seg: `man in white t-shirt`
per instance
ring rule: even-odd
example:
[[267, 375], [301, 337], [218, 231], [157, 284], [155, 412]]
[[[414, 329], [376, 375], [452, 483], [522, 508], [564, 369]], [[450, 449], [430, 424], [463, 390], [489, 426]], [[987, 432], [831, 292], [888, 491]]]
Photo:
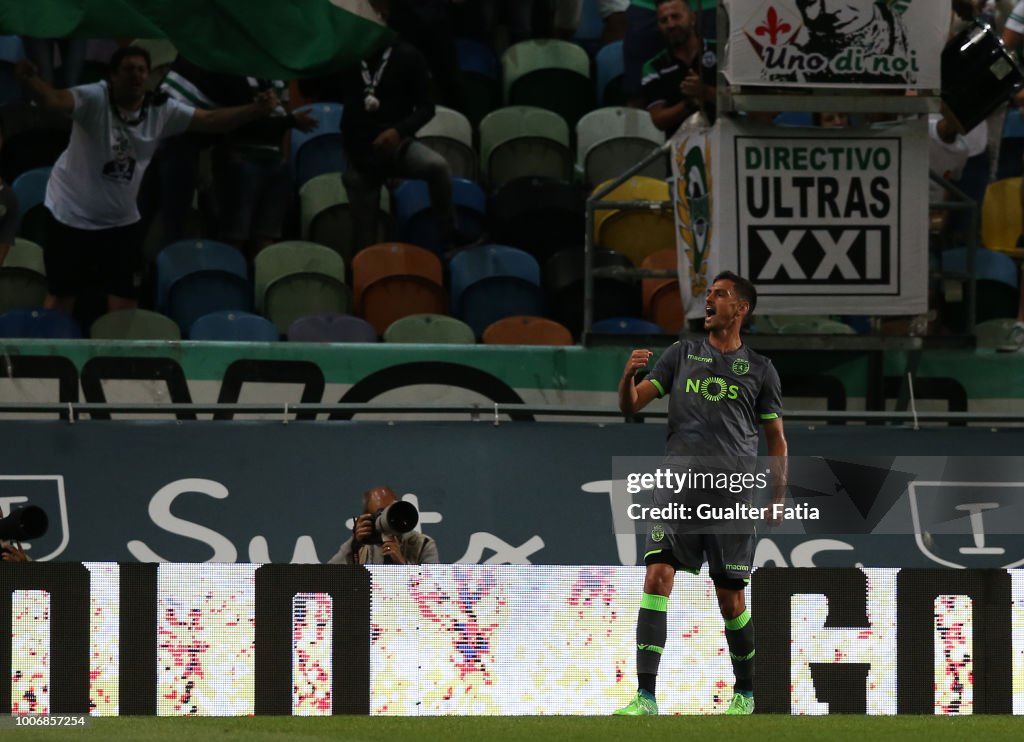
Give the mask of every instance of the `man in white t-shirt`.
[[188, 131], [224, 132], [271, 114], [278, 102], [272, 90], [263, 92], [249, 105], [210, 111], [195, 109], [160, 95], [147, 93], [151, 64], [147, 50], [129, 45], [112, 54], [108, 81], [57, 90], [38, 76], [36, 67], [26, 59], [18, 63], [17, 75], [36, 104], [69, 115], [74, 120], [69, 144], [54, 166], [46, 188], [45, 205], [48, 211], [44, 255], [49, 291], [45, 306], [71, 313], [79, 290], [95, 277], [107, 295], [108, 311], [137, 307], [138, 273], [141, 266], [142, 224], [135, 200], [145, 172], [161, 139]]

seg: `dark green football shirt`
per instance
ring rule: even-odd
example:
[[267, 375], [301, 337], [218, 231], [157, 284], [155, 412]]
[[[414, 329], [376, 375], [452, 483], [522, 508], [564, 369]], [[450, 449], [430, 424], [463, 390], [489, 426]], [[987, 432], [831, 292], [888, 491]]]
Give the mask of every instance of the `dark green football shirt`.
[[731, 353], [722, 354], [705, 339], [678, 341], [661, 356], [648, 378], [658, 390], [659, 397], [670, 394], [666, 456], [732, 457], [756, 457], [758, 448], [758, 424], [782, 417], [781, 387], [778, 374], [769, 359], [744, 346]]

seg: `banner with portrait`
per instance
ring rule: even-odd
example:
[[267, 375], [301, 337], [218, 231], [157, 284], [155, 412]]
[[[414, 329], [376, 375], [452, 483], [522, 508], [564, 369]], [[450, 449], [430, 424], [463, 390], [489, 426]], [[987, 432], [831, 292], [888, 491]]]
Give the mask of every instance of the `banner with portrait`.
[[952, 16], [950, 3], [931, 0], [847, 0], [843, 2], [826, 2], [819, 0], [723, 0], [729, 16], [729, 34], [725, 68], [725, 76], [732, 85], [763, 85], [797, 87], [869, 87], [930, 90], [941, 87], [940, 56], [948, 35]]
[[721, 118], [716, 126], [721, 136], [714, 194], [716, 205], [714, 224], [722, 267], [732, 269], [751, 279], [759, 291], [759, 314], [823, 314], [906, 315], [927, 312], [928, 249], [927, 240], [928, 155], [926, 121], [919, 120], [884, 129], [778, 129]]

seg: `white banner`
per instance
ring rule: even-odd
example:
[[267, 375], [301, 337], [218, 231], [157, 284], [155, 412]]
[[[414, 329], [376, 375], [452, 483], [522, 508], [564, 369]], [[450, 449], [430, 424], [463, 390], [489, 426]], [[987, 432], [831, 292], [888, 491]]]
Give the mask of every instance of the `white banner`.
[[673, 135], [671, 155], [672, 178], [680, 292], [686, 317], [690, 319], [704, 316], [706, 289], [719, 269], [720, 260], [715, 244], [716, 236], [713, 228], [712, 203], [713, 174], [716, 161], [713, 144], [716, 138], [701, 114], [695, 114]]
[[848, 0], [841, 2], [818, 0], [724, 0], [730, 23], [725, 72], [730, 84], [807, 87], [840, 86], [940, 89], [940, 55], [948, 35], [952, 16], [950, 3], [939, 0]]
[[715, 194], [715, 227], [723, 268], [730, 268], [753, 281], [759, 293], [759, 314], [868, 314], [905, 315], [927, 312], [927, 214], [928, 176], [927, 123], [922, 119], [884, 130], [852, 129], [780, 129], [740, 123], [724, 117], [717, 123], [720, 141]]

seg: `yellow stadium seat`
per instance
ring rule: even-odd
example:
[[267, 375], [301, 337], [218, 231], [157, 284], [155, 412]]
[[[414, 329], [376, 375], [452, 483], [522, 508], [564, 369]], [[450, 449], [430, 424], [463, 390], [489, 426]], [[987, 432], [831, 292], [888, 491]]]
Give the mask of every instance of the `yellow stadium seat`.
[[988, 249], [1005, 251], [1014, 249], [1022, 230], [1021, 198], [1020, 193], [1022, 177], [1014, 177], [991, 182], [987, 187], [981, 209], [982, 233], [982, 242]]

